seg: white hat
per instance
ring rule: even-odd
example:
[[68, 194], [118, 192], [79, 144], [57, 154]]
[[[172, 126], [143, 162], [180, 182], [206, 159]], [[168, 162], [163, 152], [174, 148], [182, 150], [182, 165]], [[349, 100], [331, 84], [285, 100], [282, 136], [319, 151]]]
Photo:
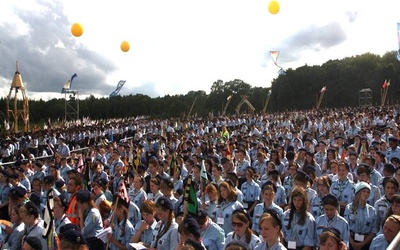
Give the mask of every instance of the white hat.
[[354, 190], [355, 188], [355, 195], [357, 195], [357, 193], [363, 189], [367, 188], [370, 192], [371, 190], [371, 188], [369, 184], [365, 182], [359, 182], [355, 185]]

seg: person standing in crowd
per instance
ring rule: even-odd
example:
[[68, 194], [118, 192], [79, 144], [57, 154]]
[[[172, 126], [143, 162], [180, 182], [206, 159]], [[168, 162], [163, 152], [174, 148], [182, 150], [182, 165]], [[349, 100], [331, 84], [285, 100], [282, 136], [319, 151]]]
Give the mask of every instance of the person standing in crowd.
[[70, 224], [71, 222], [66, 215], [65, 212], [68, 206], [62, 198], [64, 198], [59, 196], [53, 198], [53, 202], [54, 226], [55, 229], [57, 234], [61, 233], [60, 232], [60, 227], [64, 226], [62, 225]]
[[255, 235], [251, 229], [251, 220], [250, 216], [247, 212], [247, 211], [242, 208], [233, 211], [232, 215], [232, 219], [231, 223], [234, 229], [234, 231], [228, 233], [226, 238], [226, 242], [224, 243], [228, 244], [233, 241], [239, 241], [243, 242], [249, 246], [250, 250], [253, 250], [261, 241], [259, 237]]
[[99, 208], [101, 202], [107, 199], [103, 191], [104, 183], [107, 180], [100, 179], [98, 178], [91, 184], [92, 190], [91, 189], [93, 196], [93, 200], [98, 208]]
[[197, 220], [200, 227], [201, 234], [201, 238], [204, 245], [208, 250], [223, 250], [225, 245], [225, 234], [222, 228], [210, 219], [208, 215], [206, 210], [202, 209], [200, 209], [197, 216]]
[[242, 204], [244, 209], [247, 209], [251, 217], [253, 215], [253, 211], [256, 205], [259, 203], [260, 199], [260, 194], [261, 190], [259, 185], [255, 182], [255, 171], [252, 167], [248, 167], [245, 171], [246, 173], [245, 175], [246, 181], [242, 184], [241, 189], [242, 193], [243, 191], [244, 200]]
[[370, 184], [363, 182], [358, 182], [355, 186], [355, 193], [353, 202], [348, 204], [344, 212], [344, 217], [347, 221], [349, 225], [350, 231], [350, 250], [357, 249], [368, 250], [372, 240], [375, 236], [377, 232], [377, 221], [375, 209], [367, 203], [370, 193]]
[[293, 183], [294, 187], [300, 187], [304, 189], [306, 191], [309, 203], [308, 201], [308, 205], [312, 199], [317, 196], [317, 192], [313, 189], [309, 187], [312, 186], [313, 182], [313, 181], [309, 175], [303, 171], [299, 169], [293, 179]]
[[311, 250], [314, 246], [316, 241], [315, 236], [315, 220], [313, 216], [308, 212], [309, 201], [305, 189], [300, 187], [295, 187], [291, 193], [290, 206], [289, 210], [285, 210], [283, 217], [281, 218], [282, 222], [283, 232], [285, 243], [288, 249], [302, 249]]
[[388, 177], [383, 179], [384, 195], [374, 204], [375, 212], [376, 210], [377, 222], [377, 227], [378, 231], [380, 230], [383, 225], [384, 219], [384, 218], [390, 207], [392, 202], [393, 202], [393, 196], [398, 193], [399, 189], [399, 184], [395, 178], [393, 177]]
[[40, 239], [36, 237], [30, 236], [28, 237], [27, 237], [21, 249], [24, 250], [42, 250], [43, 248]]
[[61, 249], [66, 250], [87, 250], [87, 243], [80, 231], [73, 229], [69, 229], [64, 232], [61, 241], [60, 240]]
[[150, 247], [152, 240], [153, 233], [157, 226], [157, 222], [155, 218], [155, 202], [152, 200], [147, 200], [142, 203], [140, 210], [143, 219], [136, 223], [135, 228], [136, 233], [134, 235], [131, 239], [132, 244], [133, 243], [140, 243], [144, 245], [146, 247]]
[[283, 234], [281, 230], [281, 218], [275, 210], [267, 209], [260, 218], [259, 223], [259, 231], [262, 238], [263, 242], [257, 245], [254, 249], [257, 250], [262, 250], [266, 249], [271, 250], [286, 250], [286, 247], [280, 242], [283, 238]]
[[349, 226], [347, 222], [343, 217], [339, 215], [338, 211], [339, 207], [339, 202], [336, 196], [328, 194], [322, 198], [322, 205], [324, 213], [315, 219], [316, 231], [316, 235], [318, 240], [324, 229], [328, 228], [333, 227], [339, 230], [341, 236], [347, 247], [349, 244], [349, 236], [350, 232], [349, 230]]
[[5, 243], [9, 250], [17, 250], [21, 249], [21, 245], [22, 237], [24, 236], [25, 232], [25, 224], [23, 223], [19, 214], [19, 207], [15, 206], [11, 208], [10, 217], [12, 225], [12, 227], [5, 225], [4, 224], [5, 228], [4, 230], [7, 235]]
[[324, 175], [325, 176], [318, 177], [316, 183], [317, 181], [317, 192], [318, 196], [315, 196], [311, 199], [310, 204], [311, 208], [310, 209], [313, 215], [315, 219], [323, 213], [322, 202], [323, 197], [329, 194], [330, 187], [331, 185], [331, 181], [328, 176]]
[[178, 227], [179, 237], [180, 241], [178, 246], [174, 249], [178, 250], [182, 249], [184, 247], [188, 247], [188, 246], [192, 247], [196, 250], [206, 250], [204, 246], [202, 245], [200, 227], [197, 221], [191, 215], [187, 215], [184, 219], [179, 225]]
[[232, 186], [225, 181], [219, 185], [219, 193], [220, 191], [218, 203], [221, 205], [217, 211], [217, 224], [221, 226], [224, 230], [225, 234], [227, 234], [233, 231], [234, 229], [231, 223], [232, 214], [236, 209], [243, 208], [243, 205], [237, 199], [237, 195], [235, 191]]
[[103, 225], [102, 218], [99, 211], [91, 198], [91, 193], [87, 190], [79, 190], [76, 195], [76, 200], [78, 207], [78, 217], [79, 225], [81, 229], [82, 236], [87, 242], [89, 250], [104, 250], [105, 248], [103, 241], [96, 237], [95, 236], [103, 229]]
[[5, 170], [0, 170], [0, 196], [1, 200], [0, 207], [0, 219], [9, 220], [9, 214], [8, 210], [9, 200], [9, 194], [12, 186], [9, 182], [9, 178], [10, 174]]
[[208, 216], [212, 221], [216, 222], [217, 216], [218, 202], [219, 196], [218, 187], [216, 184], [210, 183], [205, 188], [205, 192], [208, 198], [208, 201], [207, 201], [201, 205], [202, 208], [206, 210]]
[[72, 176], [69, 180], [67, 188], [67, 191], [70, 195], [69, 203], [67, 209], [66, 214], [69, 220], [74, 224], [79, 225], [78, 215], [77, 206], [76, 195], [81, 189], [82, 185], [82, 181], [80, 177], [76, 176]]
[[133, 180], [133, 187], [131, 188], [129, 188], [129, 190], [128, 194], [130, 199], [139, 207], [141, 207], [142, 202], [146, 200], [147, 200], [147, 195], [145, 191], [143, 190], [143, 186], [145, 182], [144, 178], [138, 175], [136, 175]]
[[343, 215], [343, 213], [347, 205], [348, 204], [352, 202], [354, 196], [353, 191], [354, 183], [349, 179], [348, 178], [349, 166], [347, 162], [341, 161], [340, 163], [339, 161], [338, 172], [338, 179], [337, 181], [333, 181], [331, 186], [330, 189], [330, 193], [334, 195], [338, 198], [340, 206], [340, 214]]
[[61, 137], [58, 140], [58, 146], [57, 153], [62, 157], [66, 157], [70, 156], [70, 150], [68, 146], [65, 142], [65, 139]]
[[156, 203], [159, 197], [163, 196], [163, 195], [160, 190], [160, 180], [157, 178], [152, 178], [150, 181], [150, 188], [151, 192], [147, 194], [147, 199], [152, 199]]
[[115, 217], [111, 223], [112, 233], [108, 234], [109, 250], [126, 250], [130, 249], [129, 244], [132, 236], [133, 237], [135, 233], [134, 225], [133, 227], [132, 223], [128, 220], [128, 213], [129, 203], [123, 199], [119, 198], [115, 207], [116, 208], [115, 212]]
[[371, 192], [367, 202], [369, 205], [374, 206], [377, 200], [380, 199], [381, 195], [380, 191], [378, 187], [370, 183], [370, 168], [364, 164], [361, 164], [357, 169], [357, 171], [358, 181], [363, 182], [365, 182], [369, 184], [371, 188]]
[[388, 217], [384, 223], [383, 229], [383, 233], [376, 236], [372, 241], [369, 250], [378, 250], [387, 249], [390, 244], [399, 232], [400, 230], [400, 216], [398, 215], [392, 215]]
[[263, 203], [257, 204], [254, 210], [253, 220], [252, 226], [252, 230], [258, 233], [260, 233], [259, 228], [260, 223], [260, 219], [265, 211], [269, 209], [275, 210], [278, 214], [281, 219], [283, 215], [283, 211], [281, 207], [274, 203], [275, 198], [275, 194], [277, 189], [275, 184], [271, 182], [265, 182], [262, 188], [262, 197]]
[[333, 227], [329, 227], [324, 229], [319, 238], [319, 243], [320, 241], [319, 248], [321, 250], [347, 250], [347, 246], [346, 245], [343, 241], [341, 237], [340, 231]]
[[41, 239], [42, 247], [44, 250], [48, 249], [47, 244], [47, 240], [42, 237], [42, 233], [44, 229], [43, 227], [43, 223], [40, 219], [39, 214], [39, 209], [33, 202], [29, 201], [19, 208], [19, 213], [22, 221], [25, 225], [26, 230], [24, 235], [22, 238], [21, 244], [22, 246], [25, 242], [27, 237], [35, 237]]
[[172, 204], [170, 200], [166, 197], [160, 197], [155, 205], [155, 209], [157, 217], [159, 220], [155, 229], [153, 232], [153, 237], [151, 245], [148, 249], [151, 250], [173, 250], [178, 245], [179, 241], [178, 229], [178, 225], [175, 221], [174, 216], [174, 209]]

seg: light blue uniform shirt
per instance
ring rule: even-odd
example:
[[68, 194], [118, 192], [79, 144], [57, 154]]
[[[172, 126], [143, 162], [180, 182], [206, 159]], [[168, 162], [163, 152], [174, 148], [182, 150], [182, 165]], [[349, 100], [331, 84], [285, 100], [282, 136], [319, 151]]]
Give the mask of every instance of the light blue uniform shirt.
[[261, 239], [259, 237], [254, 234], [251, 235], [251, 239], [249, 243], [246, 242], [246, 237], [244, 234], [242, 237], [238, 237], [238, 236], [235, 232], [232, 232], [228, 233], [225, 243], [227, 245], [231, 242], [240, 242], [244, 243], [248, 246], [250, 250], [254, 250], [254, 249], [257, 245], [261, 243]]
[[13, 231], [8, 238], [6, 242], [7, 242], [10, 248], [8, 249], [13, 250], [19, 250], [21, 249], [21, 245], [22, 237], [24, 236], [25, 232], [25, 224], [21, 222], [17, 227], [15, 227]]
[[145, 191], [142, 188], [138, 190], [135, 190], [130, 188], [128, 192], [128, 195], [130, 199], [131, 200], [140, 208], [143, 202], [143, 201], [147, 200], [147, 195]]
[[355, 214], [353, 211], [353, 204], [351, 203], [346, 206], [344, 213], [344, 217], [347, 221], [351, 232], [361, 234], [363, 235], [371, 233], [376, 233], [377, 231], [377, 222], [376, 213], [374, 208], [368, 204], [367, 204], [362, 208], [359, 207], [356, 212]]
[[275, 193], [275, 198], [274, 202], [277, 204], [287, 204], [286, 193], [285, 188], [281, 185], [279, 183], [275, 183], [277, 188], [276, 195]]
[[217, 201], [211, 202], [212, 201], [208, 201], [204, 204], [206, 205], [205, 211], [206, 209], [208, 216], [212, 221], [216, 222], [217, 218], [217, 209], [218, 211], [217, 205], [218, 207]]
[[289, 220], [290, 210], [286, 210], [282, 219], [282, 229], [284, 237], [287, 242], [292, 241], [296, 241], [296, 246], [299, 247], [310, 246], [314, 246], [316, 241], [315, 226], [315, 220], [311, 213], [307, 212], [307, 217], [305, 221], [304, 225], [299, 225], [298, 222], [299, 214], [295, 213], [291, 222], [291, 228], [287, 229], [288, 223], [289, 225]]
[[315, 196], [311, 199], [310, 204], [311, 212], [315, 219], [316, 218], [323, 214], [322, 199], [320, 196]]
[[219, 207], [217, 213], [217, 224], [221, 227], [222, 227], [226, 235], [230, 232], [234, 231], [234, 229], [232, 225], [232, 214], [236, 209], [243, 208], [243, 205], [238, 201], [232, 201], [230, 202], [222, 202], [222, 203]]
[[379, 234], [373, 239], [369, 248], [369, 250], [380, 250], [387, 249], [389, 245], [389, 244], [386, 240], [383, 234]]
[[241, 204], [243, 202], [244, 198], [244, 196], [241, 190], [236, 187], [235, 186], [235, 190], [237, 194], [237, 202], [238, 200]]
[[[140, 241], [146, 244], [146, 245], [150, 245], [152, 242], [153, 231], [155, 230], [157, 225], [157, 221], [155, 219], [153, 223], [153, 224], [146, 229], [141, 235], [140, 237]], [[136, 225], [135, 228], [136, 232], [139, 231], [140, 227], [141, 227], [142, 223], [146, 223], [140, 220]]]
[[178, 225], [174, 220], [166, 232], [156, 241], [158, 232], [163, 230], [163, 226], [165, 226], [161, 223], [159, 223], [159, 224], [153, 232], [153, 238], [151, 246], [152, 248], [156, 248], [158, 250], [175, 250], [175, 249], [179, 242], [178, 227]]
[[260, 203], [255, 206], [253, 216], [252, 230], [258, 233], [260, 233], [259, 226], [259, 221], [261, 216], [265, 211], [267, 209], [272, 209], [278, 213], [281, 219], [283, 217], [284, 213], [283, 214], [283, 209], [276, 204], [275, 203], [271, 203], [271, 205], [267, 208], [265, 207], [265, 203]]
[[[253, 202], [258, 201], [260, 200], [260, 196], [261, 190], [259, 185], [253, 180], [250, 183], [248, 182], [247, 181], [242, 184], [241, 189], [241, 190], [243, 194], [243, 198], [244, 202]], [[250, 208], [246, 208], [244, 205], [245, 209], [249, 209]]]
[[208, 224], [204, 231], [201, 232], [201, 236], [203, 243], [207, 250], [223, 250], [226, 244], [225, 243], [225, 234], [223, 229], [218, 225], [209, 219]]
[[330, 193], [334, 195], [338, 198], [339, 202], [351, 203], [353, 199], [354, 195], [353, 186], [354, 188], [354, 183], [351, 181], [347, 179], [345, 182], [340, 181], [342, 180], [337, 180], [333, 182], [330, 188]]
[[374, 169], [372, 169], [372, 171], [370, 175], [370, 183], [376, 186], [380, 186], [378, 185], [380, 184], [383, 177], [382, 176], [379, 172]]
[[386, 157], [388, 162], [390, 162], [393, 157], [396, 157], [400, 159], [400, 147], [397, 146], [393, 151], [393, 149], [389, 147], [386, 153]]
[[379, 188], [379, 187], [376, 186], [372, 184], [370, 186], [371, 188], [370, 195], [367, 201], [368, 204], [372, 206], [374, 206], [377, 201], [381, 198], [381, 192]]
[[335, 228], [340, 231], [342, 239], [347, 246], [349, 246], [349, 237], [350, 233], [349, 226], [346, 220], [341, 216], [337, 213], [332, 219], [330, 219], [324, 214], [316, 218], [315, 222], [316, 228], [316, 237], [318, 241], [318, 246], [319, 244], [319, 238], [325, 228], [331, 227]]
[[289, 196], [291, 192], [292, 188], [292, 183], [293, 177], [289, 175], [285, 177], [283, 182], [283, 186], [285, 190], [286, 195]]
[[374, 208], [376, 212], [377, 224], [377, 230], [380, 231], [383, 225], [383, 221], [386, 215], [388, 210], [389, 210], [391, 205], [389, 201], [387, 200], [386, 195], [381, 198], [374, 204]]
[[136, 204], [131, 201], [130, 202], [128, 212], [128, 219], [132, 224], [133, 225], [137, 225], [135, 224], [141, 220], [141, 215], [140, 210]]
[[[131, 249], [129, 245], [131, 237], [135, 235], [135, 230], [132, 224], [128, 219], [125, 224], [123, 226], [124, 222], [122, 220], [119, 224], [115, 223], [114, 228], [113, 232], [112, 230], [112, 235], [116, 241], [117, 240], [120, 243], [124, 245], [127, 249]], [[117, 250], [121, 248], [116, 247], [114, 244], [110, 243], [109, 248], [112, 250]], [[124, 233], [123, 231], [124, 228]]]
[[269, 248], [267, 246], [265, 242], [263, 242], [257, 245], [254, 249], [255, 250], [287, 250], [287, 248], [285, 248], [285, 247], [281, 242], [277, 241], [274, 245]]
[[82, 232], [82, 236], [87, 239], [88, 238], [95, 237], [103, 228], [102, 218], [98, 209], [96, 208], [90, 208], [86, 213], [84, 216], [84, 226], [81, 231]]

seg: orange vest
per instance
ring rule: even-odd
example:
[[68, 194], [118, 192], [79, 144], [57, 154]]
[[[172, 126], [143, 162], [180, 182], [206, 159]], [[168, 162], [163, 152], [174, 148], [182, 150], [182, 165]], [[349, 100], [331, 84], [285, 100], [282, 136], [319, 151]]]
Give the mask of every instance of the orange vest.
[[74, 224], [79, 225], [79, 223], [77, 211], [76, 205], [77, 205], [76, 199], [76, 195], [74, 195], [69, 203], [68, 208], [66, 212], [66, 215], [69, 220]]

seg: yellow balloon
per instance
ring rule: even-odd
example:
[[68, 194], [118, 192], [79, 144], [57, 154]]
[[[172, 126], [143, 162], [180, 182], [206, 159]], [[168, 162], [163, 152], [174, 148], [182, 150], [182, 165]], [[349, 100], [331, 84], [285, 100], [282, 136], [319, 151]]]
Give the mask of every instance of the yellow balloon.
[[72, 35], [75, 35], [73, 36], [78, 37], [82, 35], [83, 33], [83, 28], [81, 24], [79, 23], [74, 23], [71, 27], [71, 31]]
[[128, 41], [124, 41], [120, 44], [122, 45], [120, 46], [122, 51], [124, 52], [128, 52], [130, 48], [129, 42]]
[[277, 14], [279, 12], [280, 8], [280, 6], [278, 2], [274, 0], [273, 0], [269, 3], [268, 7], [268, 11], [272, 14]]

